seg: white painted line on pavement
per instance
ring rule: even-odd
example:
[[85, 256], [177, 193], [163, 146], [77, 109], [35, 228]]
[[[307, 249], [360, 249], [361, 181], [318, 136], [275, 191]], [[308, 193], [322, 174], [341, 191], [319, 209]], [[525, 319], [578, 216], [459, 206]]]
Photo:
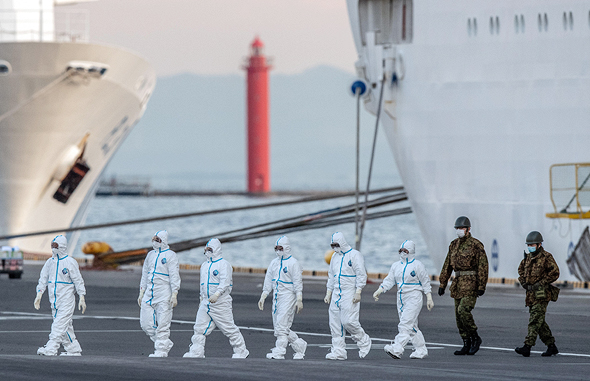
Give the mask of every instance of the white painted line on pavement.
[[[90, 319], [113, 320], [124, 320], [139, 321], [139, 317], [107, 316], [76, 315], [73, 319]], [[12, 314], [17, 315], [35, 317], [34, 318], [52, 316], [47, 314], [32, 313], [12, 312], [5, 311], [0, 313], [6, 315]], [[250, 327], [238, 326], [238, 329], [265, 332], [274, 332], [274, 329], [255, 327]], [[299, 335], [303, 335], [321, 337], [331, 337], [331, 335], [329, 334], [293, 331]], [[454, 344], [438, 343], [426, 342], [427, 345], [447, 347], [462, 347], [462, 345]], [[499, 351], [506, 351], [513, 352], [514, 348], [506, 348], [481, 346], [480, 349], [494, 350]], [[561, 353], [560, 351], [559, 356], [566, 356], [590, 358], [590, 354], [566, 353]], [[393, 343], [393, 339], [375, 338], [371, 337], [371, 341], [380, 341], [389, 343]], [[189, 324], [194, 325], [194, 321], [172, 320], [173, 323], [182, 324]], [[543, 352], [540, 351], [531, 351], [531, 353], [539, 354]], [[351, 338], [351, 336], [346, 336], [346, 338]]]

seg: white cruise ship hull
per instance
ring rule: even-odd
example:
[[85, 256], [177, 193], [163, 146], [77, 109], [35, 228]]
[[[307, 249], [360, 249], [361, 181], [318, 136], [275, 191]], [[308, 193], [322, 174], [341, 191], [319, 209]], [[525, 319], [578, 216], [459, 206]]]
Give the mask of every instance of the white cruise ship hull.
[[[86, 207], [93, 196], [96, 185], [101, 173], [119, 146], [142, 116], [155, 84], [155, 72], [145, 60], [121, 48], [82, 43], [13, 42], [0, 44], [0, 60], [10, 63], [11, 73], [0, 78], [0, 232], [10, 234], [64, 228], [80, 225], [84, 220]], [[83, 160], [90, 169], [66, 202], [59, 202], [53, 197], [70, 165], [66, 153], [83, 146]], [[54, 234], [12, 240], [10, 243], [30, 252], [49, 252], [50, 242]], [[103, 76], [66, 75], [66, 68], [73, 63], [90, 62], [108, 68]]]
[[[590, 116], [590, 31], [588, 23], [590, 1], [468, 1], [414, 0], [412, 6], [412, 42], [393, 44], [394, 69], [398, 77], [395, 84], [388, 78], [384, 94], [382, 124], [430, 255], [438, 271], [442, 266], [450, 241], [456, 238], [453, 223], [458, 216], [467, 215], [472, 223], [472, 234], [484, 243], [490, 264], [490, 277], [514, 279], [525, 248], [525, 237], [531, 230], [540, 230], [545, 240], [543, 247], [554, 255], [561, 270], [560, 280], [577, 280], [569, 270], [566, 261], [588, 222], [581, 220], [547, 218], [546, 213], [555, 212], [550, 197], [549, 166], [560, 163], [589, 162]], [[368, 109], [376, 114], [380, 84], [370, 78], [371, 53], [362, 40], [357, 1], [348, 1], [349, 11], [360, 60], [365, 65], [359, 70], [368, 82], [378, 83], [365, 103]], [[575, 28], [562, 23], [562, 13], [575, 15]], [[519, 21], [521, 13], [526, 21], [524, 32], [516, 32], [515, 14]], [[547, 13], [549, 21], [548, 31], [536, 22]], [[478, 20], [478, 32], [474, 35], [468, 27], [474, 18]], [[501, 26], [496, 30], [496, 16]]]

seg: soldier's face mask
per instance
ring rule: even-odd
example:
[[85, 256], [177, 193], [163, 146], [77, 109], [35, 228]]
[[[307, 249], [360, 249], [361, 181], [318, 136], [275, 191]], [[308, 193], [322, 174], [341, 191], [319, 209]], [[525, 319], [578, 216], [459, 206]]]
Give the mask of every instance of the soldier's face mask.
[[527, 250], [528, 248], [529, 253], [533, 253], [537, 251], [537, 244], [530, 244], [532, 245], [527, 245]]
[[458, 228], [457, 227], [456, 232], [458, 238], [463, 238], [466, 234], [466, 229], [464, 228]]

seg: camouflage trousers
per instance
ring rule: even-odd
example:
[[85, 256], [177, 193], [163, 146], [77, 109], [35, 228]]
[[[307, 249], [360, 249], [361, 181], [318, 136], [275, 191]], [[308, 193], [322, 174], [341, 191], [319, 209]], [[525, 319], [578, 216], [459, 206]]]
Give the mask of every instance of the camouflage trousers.
[[474, 320], [473, 316], [471, 312], [475, 306], [477, 298], [476, 296], [469, 296], [458, 299], [455, 299], [455, 309], [456, 323], [460, 334], [463, 339], [466, 339], [472, 336], [477, 331], [477, 327]]
[[555, 343], [555, 340], [549, 327], [545, 320], [546, 311], [549, 301], [543, 301], [529, 307], [530, 317], [528, 327], [528, 333], [525, 339], [525, 345], [534, 346], [538, 335], [544, 344], [548, 346]]

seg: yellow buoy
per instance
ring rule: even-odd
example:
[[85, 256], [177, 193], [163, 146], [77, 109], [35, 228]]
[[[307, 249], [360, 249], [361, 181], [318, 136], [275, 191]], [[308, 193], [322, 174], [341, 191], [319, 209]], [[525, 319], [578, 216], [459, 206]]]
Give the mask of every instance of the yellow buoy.
[[85, 243], [82, 247], [82, 252], [86, 254], [99, 254], [113, 252], [113, 249], [105, 242], [104, 242], [93, 241]]
[[324, 258], [326, 263], [329, 265], [331, 261], [332, 255], [333, 255], [335, 251], [330, 249], [331, 250], [326, 251], [325, 256]]

